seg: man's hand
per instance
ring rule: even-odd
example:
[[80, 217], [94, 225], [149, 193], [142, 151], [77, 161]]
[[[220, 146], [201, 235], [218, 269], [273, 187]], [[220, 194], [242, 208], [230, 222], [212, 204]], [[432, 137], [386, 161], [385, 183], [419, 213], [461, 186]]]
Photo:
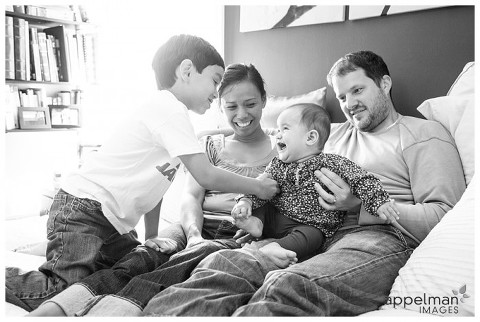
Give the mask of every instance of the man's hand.
[[144, 244], [145, 246], [161, 252], [167, 254], [169, 254], [175, 251], [177, 247], [177, 242], [172, 239], [168, 238], [164, 238], [154, 237], [147, 240], [146, 240]]
[[256, 196], [261, 199], [265, 200], [269, 200], [273, 198], [280, 190], [276, 181], [270, 178], [268, 174], [264, 173], [259, 176], [255, 179], [260, 181], [261, 187], [259, 192], [257, 192]]
[[252, 204], [251, 200], [246, 198], [242, 198], [235, 204], [231, 212], [232, 217], [236, 220], [241, 219], [245, 219], [251, 216], [252, 212]]
[[320, 194], [319, 202], [322, 207], [327, 210], [336, 210], [357, 212], [360, 210], [361, 200], [354, 196], [351, 192], [349, 185], [339, 176], [335, 173], [325, 168], [322, 168], [314, 172], [315, 176], [334, 194], [332, 195], [323, 189], [319, 183], [315, 183], [315, 190]]

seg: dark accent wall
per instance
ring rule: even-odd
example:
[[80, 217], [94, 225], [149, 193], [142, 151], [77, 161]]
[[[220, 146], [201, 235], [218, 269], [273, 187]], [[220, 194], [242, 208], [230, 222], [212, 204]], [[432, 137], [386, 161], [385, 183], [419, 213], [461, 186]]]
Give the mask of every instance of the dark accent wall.
[[397, 111], [403, 114], [422, 117], [415, 109], [426, 99], [445, 95], [465, 64], [474, 60], [474, 6], [454, 6], [359, 20], [257, 31], [244, 33], [239, 32], [240, 6], [225, 6], [225, 59], [227, 64], [236, 62], [253, 63], [259, 70], [266, 82], [268, 94], [285, 96], [300, 94], [321, 87], [327, 86], [327, 107], [334, 121], [339, 122], [345, 120], [332, 89], [327, 85], [326, 76], [333, 63], [346, 53], [359, 50], [371, 50], [382, 56], [389, 68], [393, 81], [392, 95]]

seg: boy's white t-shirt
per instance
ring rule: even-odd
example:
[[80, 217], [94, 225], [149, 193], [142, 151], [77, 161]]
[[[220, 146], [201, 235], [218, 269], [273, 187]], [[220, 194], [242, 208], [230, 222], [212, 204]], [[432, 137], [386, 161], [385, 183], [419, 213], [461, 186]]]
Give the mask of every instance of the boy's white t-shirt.
[[158, 91], [145, 103], [132, 113], [131, 117], [120, 125], [104, 143], [98, 152], [91, 153], [81, 169], [67, 177], [61, 186], [63, 190], [77, 197], [93, 199], [101, 203], [103, 213], [120, 234], [124, 234], [134, 229], [141, 217], [156, 206], [162, 198], [173, 180], [181, 162], [178, 156], [204, 152], [196, 136], [185, 105], [176, 99], [174, 95], [168, 91]]

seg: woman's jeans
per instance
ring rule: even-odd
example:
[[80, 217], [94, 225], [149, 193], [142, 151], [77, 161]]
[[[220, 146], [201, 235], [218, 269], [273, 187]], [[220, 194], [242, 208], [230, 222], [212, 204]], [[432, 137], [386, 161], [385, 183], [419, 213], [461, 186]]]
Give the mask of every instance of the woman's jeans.
[[[170, 285], [182, 282], [189, 278], [192, 271], [203, 259], [212, 253], [224, 249], [233, 249], [241, 247], [232, 238], [238, 229], [231, 222], [224, 220], [211, 220], [205, 219], [202, 234], [204, 238], [216, 237], [216, 240], [208, 240], [185, 250], [186, 238], [183, 234], [183, 241], [176, 239], [180, 246], [178, 250], [183, 250], [171, 256], [171, 257], [144, 246], [139, 246], [115, 264], [112, 268], [100, 271], [86, 278], [80, 282], [96, 295], [109, 294], [115, 294], [120, 297], [126, 298], [135, 303], [142, 309], [152, 297]], [[169, 228], [170, 234], [161, 234], [179, 237], [183, 230], [180, 224], [172, 224]]]
[[186, 282], [174, 285], [161, 292], [150, 301], [143, 311], [145, 315], [191, 316], [351, 316], [375, 310], [386, 302], [390, 290], [399, 270], [406, 262], [414, 249], [418, 244], [390, 225], [373, 225], [351, 228], [339, 231], [325, 242], [322, 253], [305, 261], [282, 270], [276, 270], [274, 265], [254, 247], [245, 247], [240, 250], [223, 250], [209, 256], [200, 263]]
[[[68, 316], [76, 314], [81, 315], [91, 314], [92, 307], [98, 308], [102, 306], [108, 306], [102, 314], [109, 315], [121, 314], [131, 315], [132, 313], [121, 313], [128, 306], [132, 306], [132, 312], [140, 312], [152, 297], [167, 287], [188, 279], [193, 269], [206, 257], [212, 253], [222, 249], [229, 249], [241, 247], [232, 238], [237, 230], [236, 226], [226, 220], [216, 220], [204, 219], [202, 237], [206, 239], [216, 238], [216, 240], [207, 240], [202, 243], [186, 249], [186, 237], [180, 224], [173, 224], [160, 232], [158, 236], [173, 238], [177, 243], [177, 253], [171, 256], [140, 245], [121, 259], [111, 268], [98, 271], [82, 280], [50, 300], [60, 306]], [[104, 295], [115, 294], [115, 304], [104, 304], [104, 302], [113, 300]]]
[[6, 300], [29, 311], [38, 307], [41, 303], [57, 294], [72, 284], [100, 269], [110, 267], [139, 244], [135, 230], [121, 236], [105, 217], [102, 212], [100, 203], [94, 200], [78, 198], [60, 190], [56, 195], [50, 209], [47, 224], [47, 233], [48, 243], [46, 253], [46, 262], [39, 267], [38, 271], [33, 271], [23, 274], [18, 268], [6, 267]]

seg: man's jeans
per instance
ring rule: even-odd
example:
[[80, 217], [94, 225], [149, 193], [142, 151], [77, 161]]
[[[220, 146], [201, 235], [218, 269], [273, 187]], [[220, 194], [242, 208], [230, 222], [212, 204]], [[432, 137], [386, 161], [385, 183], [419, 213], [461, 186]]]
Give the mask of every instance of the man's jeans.
[[350, 316], [374, 310], [386, 303], [388, 294], [400, 268], [405, 264], [417, 243], [402, 235], [400, 231], [390, 225], [375, 225], [351, 228], [339, 231], [332, 237], [326, 240], [322, 253], [300, 263], [283, 270], [275, 270], [275, 266], [256, 249], [252, 247], [239, 250], [224, 250], [211, 255], [201, 262], [186, 282], [171, 286], [153, 298], [144, 309], [144, 315], [193, 316]]
[[[142, 310], [151, 298], [168, 286], [185, 281], [199, 262], [210, 254], [219, 250], [236, 248], [240, 247], [232, 238], [238, 229], [228, 220], [213, 220], [205, 219], [201, 235], [206, 239], [214, 237], [219, 240], [208, 240], [203, 243], [181, 251], [186, 246], [186, 237], [180, 224], [173, 224], [159, 233], [159, 237], [168, 237], [177, 241], [179, 252], [171, 256], [143, 246], [139, 246], [120, 260], [110, 269], [105, 269], [94, 273], [50, 300], [60, 306], [67, 315], [104, 315], [108, 316], [119, 315], [131, 315]], [[101, 295], [115, 294], [114, 299]], [[98, 310], [92, 310], [95, 306]]]
[[56, 195], [50, 210], [47, 225], [47, 233], [48, 243], [46, 253], [46, 262], [39, 267], [38, 271], [33, 271], [23, 274], [18, 268], [6, 267], [6, 300], [29, 311], [38, 307], [41, 303], [57, 294], [70, 285], [100, 269], [111, 267], [114, 263], [140, 244], [134, 230], [128, 234], [120, 235], [105, 217], [102, 212], [100, 203], [94, 200], [78, 198], [60, 190]]

